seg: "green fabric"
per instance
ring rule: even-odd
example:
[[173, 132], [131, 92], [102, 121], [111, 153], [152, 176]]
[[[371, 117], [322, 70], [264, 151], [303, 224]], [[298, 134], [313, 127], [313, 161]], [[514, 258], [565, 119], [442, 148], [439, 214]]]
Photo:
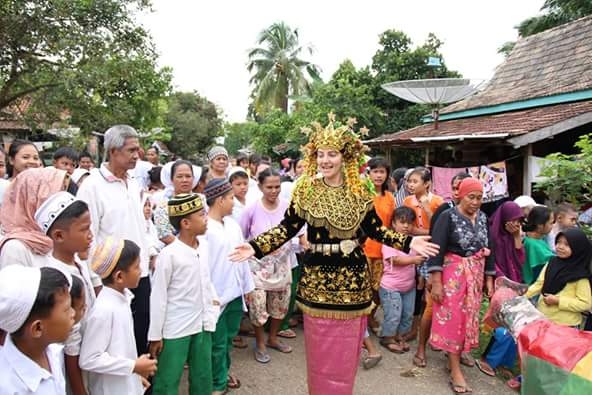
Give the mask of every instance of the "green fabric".
[[534, 283], [543, 267], [554, 254], [545, 239], [536, 239], [528, 237], [525, 237], [523, 242], [525, 251], [526, 259], [523, 268], [523, 279], [526, 284], [530, 285]]
[[592, 394], [592, 382], [580, 377], [539, 358], [529, 355], [523, 363], [523, 368], [527, 368], [523, 372], [523, 381], [521, 389], [521, 394], [526, 395], [534, 394], [541, 395], [567, 395]]
[[298, 266], [292, 269], [292, 278], [290, 299], [288, 311], [281, 324], [280, 330], [285, 330], [290, 329], [289, 322], [293, 315], [295, 307], [296, 294], [296, 290], [298, 283], [300, 279], [301, 271], [300, 264]]
[[228, 375], [231, 363], [231, 359], [230, 355], [232, 348], [232, 341], [234, 337], [238, 335], [243, 312], [242, 299], [239, 297], [227, 304], [217, 321], [216, 330], [212, 335], [212, 364], [213, 386], [213, 391], [224, 391], [228, 383]]
[[202, 332], [197, 334], [176, 339], [164, 339], [163, 344], [163, 349], [158, 359], [158, 369], [155, 376], [152, 391], [154, 395], [178, 395], [180, 379], [183, 373], [185, 362], [188, 363], [189, 395], [209, 395], [213, 392], [212, 385], [212, 368], [211, 364], [212, 360], [211, 356], [212, 348], [212, 332]]

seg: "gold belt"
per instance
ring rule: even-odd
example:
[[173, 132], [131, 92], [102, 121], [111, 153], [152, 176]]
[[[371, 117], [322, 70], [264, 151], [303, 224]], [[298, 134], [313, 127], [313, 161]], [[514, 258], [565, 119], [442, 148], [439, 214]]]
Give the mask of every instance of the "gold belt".
[[325, 244], [317, 243], [309, 243], [310, 251], [314, 253], [320, 253], [327, 256], [335, 254], [343, 253], [344, 256], [347, 256], [353, 252], [355, 248], [359, 246], [359, 241], [356, 239], [353, 240], [349, 239], [347, 240], [343, 240], [338, 243], [329, 243]]

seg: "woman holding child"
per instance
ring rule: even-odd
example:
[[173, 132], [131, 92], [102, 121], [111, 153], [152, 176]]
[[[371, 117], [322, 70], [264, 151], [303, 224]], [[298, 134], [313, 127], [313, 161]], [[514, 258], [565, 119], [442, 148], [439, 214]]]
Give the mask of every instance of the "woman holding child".
[[303, 148], [306, 171], [296, 184], [291, 202], [280, 224], [254, 238], [248, 243], [239, 246], [231, 256], [233, 260], [245, 260], [254, 255], [260, 258], [271, 253], [288, 241], [306, 224], [310, 248], [303, 260], [303, 269], [297, 292], [297, 303], [304, 314], [305, 338], [309, 393], [341, 395], [352, 394], [367, 317], [372, 308], [372, 291], [365, 257], [359, 245], [359, 238], [364, 234], [391, 246], [408, 251], [410, 247], [423, 255], [434, 255], [439, 248], [422, 237], [412, 238], [385, 228], [373, 207], [373, 193], [359, 176], [359, 166], [362, 161], [365, 148], [357, 134], [353, 132], [354, 119], [348, 121], [347, 125], [335, 126], [334, 116], [330, 115], [328, 126], [323, 127], [318, 123], [313, 123], [313, 129], [304, 129], [309, 136], [309, 143]]

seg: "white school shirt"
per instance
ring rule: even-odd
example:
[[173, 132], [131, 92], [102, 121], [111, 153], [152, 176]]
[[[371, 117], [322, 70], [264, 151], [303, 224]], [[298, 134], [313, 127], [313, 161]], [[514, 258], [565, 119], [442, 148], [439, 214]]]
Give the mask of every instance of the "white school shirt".
[[140, 263], [143, 278], [149, 275], [149, 253], [145, 238], [145, 221], [140, 189], [135, 179], [131, 177], [126, 178], [127, 186], [124, 181], [116, 177], [107, 169], [106, 165], [102, 164], [99, 170], [91, 173], [84, 181], [77, 193], [77, 199], [84, 201], [88, 204], [91, 217], [91, 229], [94, 237], [93, 246], [103, 241], [109, 236], [134, 241], [140, 248]]
[[84, 336], [82, 341], [79, 359], [79, 367], [87, 372], [89, 394], [96, 395], [112, 395], [117, 394], [142, 395], [144, 391], [140, 376], [133, 372], [137, 356], [132, 315], [130, 305], [133, 295], [127, 288], [123, 294], [112, 288], [105, 286], [98, 295], [94, 305], [90, 311], [83, 326]]
[[243, 212], [246, 207], [246, 204], [241, 203], [236, 197], [233, 197], [233, 202], [232, 217], [237, 223], [239, 222]]
[[47, 266], [51, 255], [40, 255], [33, 253], [31, 249], [24, 243], [20, 240], [16, 239], [10, 239], [4, 243], [0, 251], [0, 269], [13, 264], [16, 264], [29, 267], [40, 267]]
[[214, 332], [219, 314], [220, 307], [212, 305], [218, 298], [210, 277], [208, 262], [208, 249], [206, 243], [202, 239], [197, 249], [193, 248], [177, 239], [160, 251], [155, 265], [150, 302], [150, 325], [148, 333], [148, 341], [155, 341], [166, 339], [176, 339], [206, 331]]
[[82, 338], [82, 333], [81, 328], [89, 311], [93, 306], [96, 298], [89, 270], [86, 264], [76, 260], [76, 266], [67, 264], [51, 256], [46, 266], [51, 267], [81, 279], [84, 286], [84, 290], [87, 308], [87, 312], [78, 323], [73, 326], [69, 334], [67, 339], [64, 343], [64, 352], [66, 355], [75, 356], [79, 355], [80, 351], [80, 346]]
[[235, 220], [229, 216], [225, 216], [221, 222], [209, 218], [207, 231], [205, 235], [199, 239], [205, 238], [209, 247], [209, 263], [211, 278], [219, 298], [221, 310], [230, 302], [238, 297], [242, 297], [243, 301], [243, 308], [246, 312], [246, 307], [244, 295], [252, 291], [255, 287], [249, 264], [246, 262], [238, 263], [229, 261], [228, 257], [235, 247], [243, 243], [244, 241], [241, 228]]
[[19, 395], [23, 394], [48, 395], [65, 395], [66, 391], [64, 373], [64, 368], [59, 355], [53, 348], [49, 347], [45, 350], [49, 363], [51, 372], [43, 368], [24, 354], [16, 347], [12, 341], [11, 336], [6, 336], [4, 346], [0, 352], [0, 395]]

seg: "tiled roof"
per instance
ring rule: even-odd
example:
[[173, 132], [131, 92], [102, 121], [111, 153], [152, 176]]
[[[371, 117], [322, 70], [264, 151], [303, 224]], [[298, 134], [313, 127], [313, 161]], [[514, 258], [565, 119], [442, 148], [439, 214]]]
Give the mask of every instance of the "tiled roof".
[[481, 136], [485, 138], [489, 135], [508, 133], [508, 138], [538, 130], [545, 127], [550, 126], [582, 114], [592, 112], [592, 101], [586, 101], [541, 107], [519, 111], [488, 115], [478, 117], [457, 119], [440, 122], [437, 131], [432, 123], [426, 124], [402, 131], [381, 136], [365, 142], [371, 146], [377, 146], [386, 143], [397, 143], [403, 145], [412, 143], [411, 138], [418, 138], [470, 135]]
[[592, 89], [592, 16], [589, 16], [519, 40], [510, 54], [506, 59], [497, 69], [494, 76], [483, 91], [464, 100], [441, 109], [441, 114], [476, 108], [571, 92]]
[[30, 129], [24, 122], [16, 120], [10, 120], [0, 119], [0, 132], [5, 131], [30, 131]]

